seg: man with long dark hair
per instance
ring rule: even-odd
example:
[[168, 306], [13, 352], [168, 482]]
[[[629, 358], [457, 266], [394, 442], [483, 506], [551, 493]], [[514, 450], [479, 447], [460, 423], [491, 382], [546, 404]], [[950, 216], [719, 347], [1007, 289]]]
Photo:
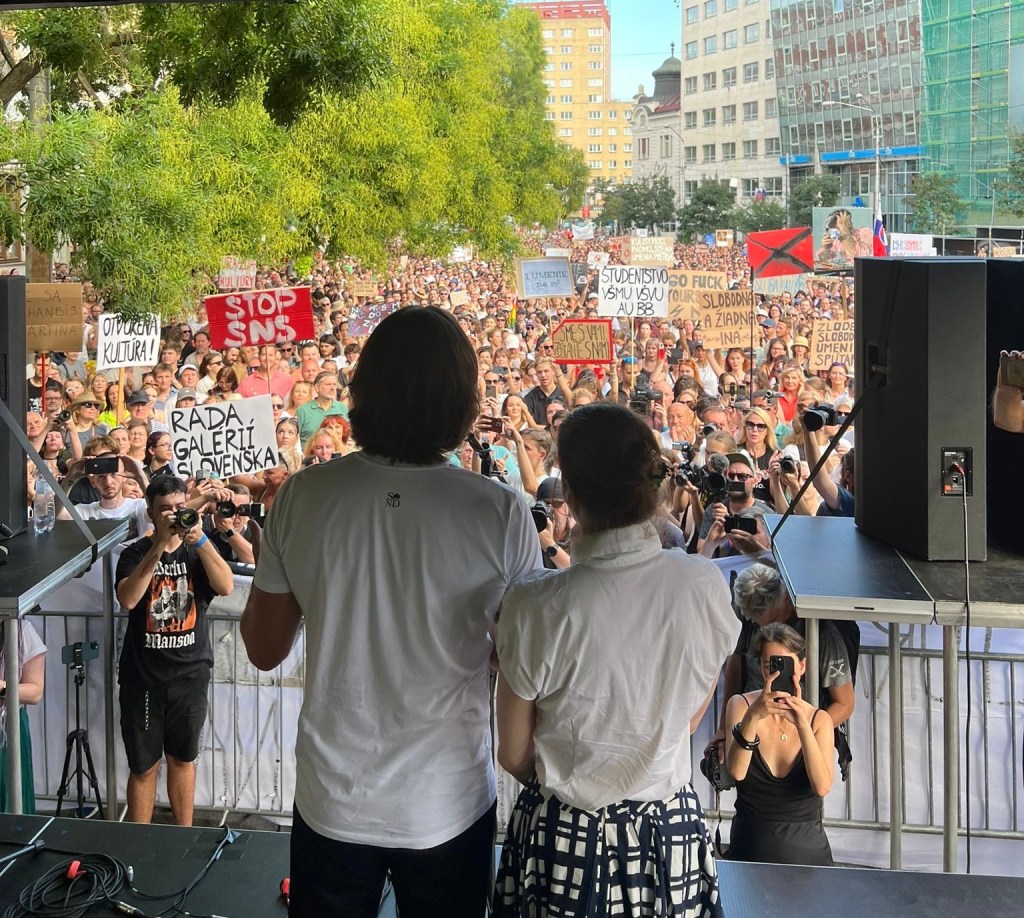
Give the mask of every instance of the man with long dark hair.
[[376, 916], [386, 875], [390, 873], [400, 913], [417, 918], [476, 918], [484, 913], [491, 870], [496, 790], [488, 742], [490, 631], [507, 584], [540, 565], [537, 534], [524, 499], [511, 488], [448, 463], [446, 454], [460, 447], [479, 414], [478, 371], [474, 349], [454, 319], [438, 309], [409, 307], [386, 317], [364, 345], [350, 388], [352, 434], [363, 451], [302, 470], [283, 486], [270, 512], [252, 593], [240, 626], [250, 660], [263, 671], [276, 667], [290, 651], [301, 622], [305, 626], [306, 678], [296, 746], [296, 788], [291, 847], [291, 915]]

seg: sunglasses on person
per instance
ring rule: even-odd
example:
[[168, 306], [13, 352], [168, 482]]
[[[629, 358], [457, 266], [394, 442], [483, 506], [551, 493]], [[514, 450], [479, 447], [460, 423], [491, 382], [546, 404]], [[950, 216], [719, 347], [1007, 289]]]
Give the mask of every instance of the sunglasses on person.
[[728, 473], [726, 477], [730, 480], [735, 481], [741, 481], [745, 482], [754, 478], [754, 476], [750, 474], [740, 473]]
[[295, 349], [294, 346], [290, 346], [284, 347], [283, 346], [278, 348], [279, 352], [287, 354], [294, 353]]
[[84, 402], [80, 404], [80, 407], [94, 409], [98, 410], [102, 406], [96, 402]]
[[257, 364], [257, 366], [247, 366], [246, 369], [247, 374], [251, 375], [259, 372], [260, 368]]
[[750, 421], [746, 421], [745, 425], [747, 429], [757, 431], [766, 431], [768, 428], [766, 424]]
[[281, 410], [284, 406], [283, 402], [272, 402], [272, 408], [276, 410]]

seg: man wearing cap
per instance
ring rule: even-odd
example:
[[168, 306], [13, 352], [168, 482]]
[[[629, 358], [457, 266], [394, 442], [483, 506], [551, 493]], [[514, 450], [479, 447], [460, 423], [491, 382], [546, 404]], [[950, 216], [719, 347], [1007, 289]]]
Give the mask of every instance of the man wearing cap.
[[173, 407], [180, 405], [183, 392], [187, 390], [192, 392], [193, 404], [201, 402], [205, 399], [205, 396], [199, 397], [197, 386], [199, 381], [199, 374], [197, 366], [190, 361], [186, 361], [179, 371], [179, 378], [182, 384], [182, 388], [176, 393], [171, 405]]
[[[724, 557], [742, 553], [753, 553], [768, 550], [768, 540], [761, 518], [765, 513], [773, 512], [768, 504], [753, 498], [753, 491], [759, 479], [759, 473], [753, 461], [746, 452], [727, 453], [729, 464], [726, 474], [729, 495], [727, 504], [716, 502], [705, 509], [697, 545], [698, 552], [707, 557]], [[726, 520], [737, 517], [757, 520], [757, 535], [752, 535], [739, 529], [727, 533], [725, 529]]]
[[153, 413], [153, 408], [147, 391], [139, 389], [132, 393], [127, 402], [127, 407], [131, 420], [142, 420], [146, 422], [150, 433], [157, 432], [165, 432], [169, 429], [165, 423], [155, 420]]
[[279, 395], [283, 400], [290, 392], [293, 381], [290, 374], [279, 371], [279, 355], [276, 345], [261, 345], [258, 350], [258, 361], [257, 372], [251, 372], [239, 385], [238, 392], [244, 398], [268, 394]]
[[195, 407], [198, 402], [197, 394], [196, 390], [189, 388], [183, 388], [178, 391], [175, 402], [175, 408], [184, 409]]

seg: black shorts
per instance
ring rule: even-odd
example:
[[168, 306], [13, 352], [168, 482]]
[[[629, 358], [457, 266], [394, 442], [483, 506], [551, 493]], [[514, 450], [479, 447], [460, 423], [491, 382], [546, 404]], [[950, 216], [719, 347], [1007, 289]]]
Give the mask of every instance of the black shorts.
[[208, 679], [192, 680], [183, 692], [180, 687], [149, 689], [135, 685], [121, 685], [119, 691], [121, 731], [130, 771], [134, 774], [142, 774], [158, 763], [165, 753], [181, 762], [192, 762], [198, 757], [200, 736], [208, 713]]

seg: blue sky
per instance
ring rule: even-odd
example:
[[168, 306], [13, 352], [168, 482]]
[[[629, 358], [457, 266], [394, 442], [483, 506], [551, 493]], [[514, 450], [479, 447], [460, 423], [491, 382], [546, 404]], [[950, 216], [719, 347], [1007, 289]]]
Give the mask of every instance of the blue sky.
[[652, 73], [670, 53], [670, 43], [675, 42], [676, 56], [680, 55], [681, 11], [675, 0], [605, 0], [610, 12], [612, 24], [612, 93], [615, 99], [630, 99], [636, 92], [639, 84], [643, 83], [647, 92], [653, 89]]

